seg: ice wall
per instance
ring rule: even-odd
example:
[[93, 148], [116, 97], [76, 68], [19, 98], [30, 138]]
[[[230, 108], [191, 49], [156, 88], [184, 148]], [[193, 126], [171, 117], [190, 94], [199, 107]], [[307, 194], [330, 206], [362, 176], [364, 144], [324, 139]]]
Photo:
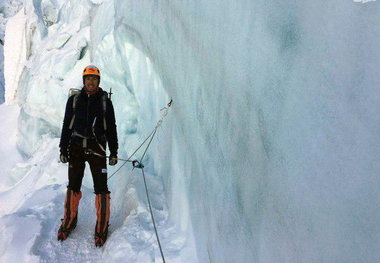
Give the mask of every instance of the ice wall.
[[117, 1], [116, 21], [119, 28], [126, 27], [120, 34], [132, 36], [151, 59], [163, 82], [163, 88], [176, 101], [171, 121], [153, 156], [157, 173], [164, 174], [173, 217], [185, 228], [191, 223], [195, 233], [199, 262], [375, 262], [379, 256], [379, 181], [377, 177], [379, 170], [379, 115], [376, 110], [379, 103], [378, 81], [379, 65], [379, 36], [380, 8], [377, 2], [363, 4], [346, 1], [182, 1], [129, 1], [127, 5], [122, 1]]
[[[36, 0], [29, 10], [36, 15], [35, 22], [39, 38], [21, 78], [22, 119], [29, 120], [21, 132], [42, 122], [43, 133], [58, 134], [67, 85], [81, 80], [75, 75], [86, 62], [95, 61], [104, 71], [104, 83], [116, 89], [115, 101], [123, 150], [128, 151], [136, 140], [153, 126], [158, 117], [157, 109], [171, 96], [175, 104], [150, 154], [150, 165], [158, 175], [163, 176], [172, 219], [190, 236], [194, 235], [199, 262], [376, 262], [380, 255], [379, 164], [379, 146], [380, 116], [377, 112], [380, 98], [378, 88], [379, 74], [380, 8], [377, 2], [364, 4], [347, 1], [249, 1], [211, 0], [205, 1], [183, 0], [161, 1], [131, 0], [99, 1], [88, 1], [75, 1], [54, 2]], [[21, 147], [31, 155], [39, 143], [21, 139]], [[44, 43], [43, 48], [51, 40], [50, 51], [38, 49], [37, 43]], [[51, 14], [52, 25], [42, 22], [45, 13]], [[39, 84], [49, 81], [49, 88]], [[33, 92], [47, 96], [32, 96]], [[56, 40], [63, 38], [60, 46]]]
[[[4, 86], [4, 82], [3, 71], [4, 67], [1, 67], [0, 76], [1, 76], [0, 79], [0, 104], [4, 102], [4, 95], [5, 91]], [[0, 48], [0, 60], [3, 64], [4, 57], [3, 56], [3, 45], [1, 45]]]
[[4, 95], [5, 91], [4, 86], [4, 39], [5, 28], [9, 18], [14, 16], [19, 10], [22, 6], [22, 4], [20, 0], [1, 0], [0, 3], [0, 104], [4, 102]]

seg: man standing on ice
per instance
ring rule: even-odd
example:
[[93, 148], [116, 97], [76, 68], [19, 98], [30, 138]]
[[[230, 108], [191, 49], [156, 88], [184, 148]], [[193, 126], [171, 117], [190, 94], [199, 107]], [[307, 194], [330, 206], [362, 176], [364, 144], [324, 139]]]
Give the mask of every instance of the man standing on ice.
[[93, 179], [96, 197], [95, 202], [97, 218], [94, 237], [96, 246], [101, 247], [105, 242], [107, 238], [108, 228], [108, 224], [110, 216], [110, 193], [107, 186], [106, 146], [108, 142], [110, 152], [109, 165], [115, 165], [117, 161], [118, 140], [113, 105], [106, 92], [99, 87], [100, 79], [100, 72], [98, 68], [92, 65], [86, 67], [83, 72], [83, 80], [84, 86], [80, 92], [69, 97], [67, 101], [60, 142], [60, 159], [62, 163], [69, 163], [68, 174], [69, 181], [64, 206], [64, 217], [61, 225], [58, 231], [58, 240], [62, 241], [66, 239], [72, 230], [77, 226], [78, 207], [82, 194], [80, 190], [84, 174], [85, 162], [89, 163]]

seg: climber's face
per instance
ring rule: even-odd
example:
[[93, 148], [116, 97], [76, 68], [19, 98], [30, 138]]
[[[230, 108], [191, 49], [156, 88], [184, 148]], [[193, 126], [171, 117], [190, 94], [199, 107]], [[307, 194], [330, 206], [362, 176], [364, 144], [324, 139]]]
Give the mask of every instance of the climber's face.
[[86, 76], [84, 80], [85, 87], [87, 91], [91, 92], [97, 90], [99, 87], [99, 82], [100, 82], [98, 77], [96, 76]]

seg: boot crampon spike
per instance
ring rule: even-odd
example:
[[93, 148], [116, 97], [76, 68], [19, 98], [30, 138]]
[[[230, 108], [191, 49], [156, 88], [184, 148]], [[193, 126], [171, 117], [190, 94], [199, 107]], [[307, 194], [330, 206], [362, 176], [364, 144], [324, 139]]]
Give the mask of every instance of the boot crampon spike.
[[65, 228], [63, 222], [64, 219], [61, 219], [62, 223], [58, 231], [58, 241], [62, 241], [66, 240], [69, 235], [70, 234], [72, 230], [74, 230], [77, 224], [77, 217], [76, 217], [73, 222], [71, 226], [69, 228]]
[[[110, 225], [107, 225], [107, 227], [105, 231], [106, 232], [100, 233], [95, 230], [95, 234], [94, 239], [96, 248], [97, 247], [102, 247], [106, 241], [107, 240], [108, 230], [108, 226]], [[97, 229], [97, 226], [96, 227]]]

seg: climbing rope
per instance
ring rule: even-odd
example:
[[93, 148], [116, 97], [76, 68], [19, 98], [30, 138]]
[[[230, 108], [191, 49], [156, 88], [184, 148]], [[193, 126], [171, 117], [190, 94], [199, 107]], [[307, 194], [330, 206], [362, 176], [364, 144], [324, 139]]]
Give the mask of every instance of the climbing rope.
[[147, 187], [145, 176], [144, 170], [145, 169], [141, 168], [143, 176], [144, 182], [146, 193], [147, 198], [150, 212], [156, 236], [159, 247], [160, 252], [164, 263], [166, 263], [164, 255], [162, 249], [160, 240], [158, 234], [154, 218], [153, 214], [150, 200]]
[[[145, 143], [153, 134], [155, 134], [156, 129], [154, 130], [153, 130], [143, 142], [143, 143], [140, 144], [136, 150], [132, 153], [127, 160], [121, 159], [122, 158], [117, 158], [117, 160], [124, 161], [124, 162], [115, 172], [110, 175], [107, 179], [109, 179], [115, 175], [127, 162], [134, 162], [130, 160]], [[109, 158], [109, 156], [106, 156], [106, 158]]]
[[[134, 160], [133, 162], [132, 160], [133, 168], [137, 168], [141, 169], [143, 177], [145, 189], [146, 194], [149, 208], [152, 221], [157, 241], [163, 262], [164, 263], [166, 263], [162, 248], [157, 229], [153, 213], [147, 185], [144, 170], [143, 160], [147, 151], [151, 144], [154, 138], [159, 127], [161, 126], [164, 119], [167, 115], [171, 106], [172, 102], [172, 100], [170, 100], [166, 107], [162, 108], [160, 111], [165, 110], [161, 118], [157, 123], [156, 127], [154, 129], [150, 134], [138, 148], [128, 159], [127, 161], [129, 161], [134, 154], [139, 150], [146, 141], [150, 138], [150, 140], [140, 160], [141, 161]], [[123, 165], [126, 163], [125, 161]], [[112, 176], [114, 175], [113, 173]]]
[[[145, 190], [148, 202], [149, 209], [156, 237], [163, 262], [166, 263], [158, 233], [153, 213], [147, 185], [144, 170], [144, 166], [142, 162], [148, 149], [150, 146], [154, 138], [159, 127], [161, 126], [164, 119], [167, 115], [172, 104], [172, 99], [165, 107], [160, 110], [165, 110], [161, 118], [157, 123], [155, 127], [151, 133], [147, 137], [129, 157], [128, 159], [124, 159], [118, 158], [116, 159], [124, 162], [115, 172], [110, 175], [107, 179], [109, 179], [115, 175], [127, 162], [132, 162], [133, 168], [138, 168], [142, 170], [142, 173], [144, 182]], [[136, 160], [131, 161], [131, 159], [148, 140], [150, 138], [149, 142], [144, 151], [140, 161]], [[92, 150], [88, 149], [87, 152], [89, 154], [93, 154], [105, 158], [110, 158], [110, 156], [105, 156], [98, 153]]]
[[[157, 123], [155, 127], [152, 131], [138, 147], [129, 157], [128, 159], [116, 158], [117, 160], [125, 162], [117, 169], [117, 170], [110, 175], [107, 179], [108, 180], [112, 177], [118, 172], [119, 172], [122, 167], [128, 162], [132, 162], [134, 168], [141, 168], [134, 165], [137, 162], [141, 164], [144, 157], [158, 129], [162, 124], [163, 120], [167, 115], [172, 103], [171, 99], [170, 102], [166, 105], [168, 106], [163, 108], [160, 110], [165, 110], [161, 118]], [[146, 142], [150, 137], [150, 140], [139, 162], [136, 160], [132, 161], [131, 159]], [[99, 153], [91, 149], [86, 149], [85, 152], [87, 154], [91, 154], [104, 158], [108, 158], [108, 159], [112, 156], [106, 156]]]

